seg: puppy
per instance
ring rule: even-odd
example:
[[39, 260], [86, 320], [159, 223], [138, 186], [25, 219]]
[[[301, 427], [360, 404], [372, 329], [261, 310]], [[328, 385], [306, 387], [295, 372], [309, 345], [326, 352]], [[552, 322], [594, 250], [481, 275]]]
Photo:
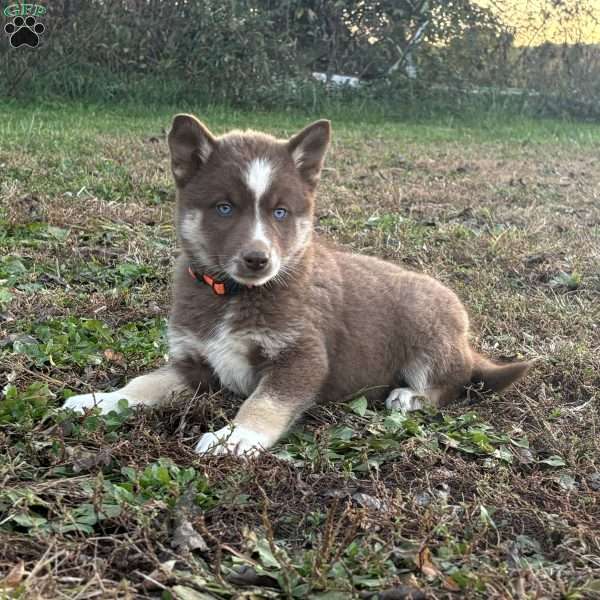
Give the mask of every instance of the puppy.
[[468, 384], [481, 381], [486, 389], [500, 391], [522, 377], [530, 367], [529, 361], [496, 365], [470, 348], [468, 314], [456, 295], [436, 280], [375, 258], [339, 251], [313, 239], [315, 192], [330, 138], [330, 122], [321, 119], [286, 141], [262, 133], [234, 131], [217, 138], [194, 116], [182, 114], [175, 116], [168, 139], [177, 194], [177, 227], [181, 253], [174, 270], [172, 310], [168, 329], [169, 365], [134, 379], [118, 391], [72, 396], [64, 406], [81, 410], [97, 405], [104, 413], [113, 409], [122, 397], [132, 405], [156, 406], [184, 388], [203, 391], [216, 376], [222, 385], [245, 399], [231, 425], [203, 435], [195, 448], [201, 453], [252, 453], [271, 447], [303, 412], [317, 402], [338, 401], [360, 392], [385, 401], [388, 408], [411, 412], [428, 405], [442, 406], [460, 396]]

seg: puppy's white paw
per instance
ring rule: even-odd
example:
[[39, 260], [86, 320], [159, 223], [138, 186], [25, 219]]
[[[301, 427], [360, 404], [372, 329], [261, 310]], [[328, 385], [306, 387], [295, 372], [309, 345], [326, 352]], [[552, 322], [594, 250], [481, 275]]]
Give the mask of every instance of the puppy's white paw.
[[101, 413], [105, 414], [113, 410], [117, 410], [119, 400], [128, 398], [122, 392], [118, 391], [112, 392], [101, 392], [88, 394], [76, 395], [69, 398], [64, 404], [62, 408], [83, 412], [87, 409], [92, 408], [96, 406], [100, 408]]
[[391, 391], [386, 400], [386, 409], [397, 411], [404, 413], [420, 410], [425, 407], [424, 397], [418, 394], [409, 388], [396, 388]]
[[242, 426], [238, 425], [227, 426], [215, 432], [208, 432], [203, 435], [196, 446], [195, 451], [200, 454], [209, 454], [216, 455], [230, 453], [240, 456], [254, 456], [270, 446], [268, 438], [264, 435]]

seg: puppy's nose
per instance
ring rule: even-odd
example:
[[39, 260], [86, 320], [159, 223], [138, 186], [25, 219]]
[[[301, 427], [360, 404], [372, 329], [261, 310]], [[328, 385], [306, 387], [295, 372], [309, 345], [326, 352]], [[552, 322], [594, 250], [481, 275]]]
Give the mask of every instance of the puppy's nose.
[[243, 256], [244, 263], [247, 268], [254, 271], [259, 271], [265, 269], [269, 262], [269, 258], [266, 252], [260, 251], [253, 251], [245, 254]]

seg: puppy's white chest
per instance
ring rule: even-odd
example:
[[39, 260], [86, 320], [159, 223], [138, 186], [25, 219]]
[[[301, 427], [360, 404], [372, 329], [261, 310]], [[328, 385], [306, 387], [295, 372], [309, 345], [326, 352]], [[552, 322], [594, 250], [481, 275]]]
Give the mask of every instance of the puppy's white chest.
[[245, 335], [237, 332], [233, 333], [226, 325], [220, 325], [214, 334], [205, 343], [204, 353], [206, 358], [224, 386], [240, 395], [247, 396], [251, 394], [258, 382], [258, 375], [255, 368], [251, 364], [249, 358], [252, 347], [252, 339]]
[[224, 386], [241, 396], [249, 396], [258, 385], [259, 375], [257, 368], [251, 363], [250, 356], [258, 348], [264, 360], [275, 360], [281, 352], [293, 344], [298, 336], [296, 327], [288, 332], [276, 332], [267, 328], [233, 330], [226, 321], [220, 323], [208, 337], [203, 338], [186, 329], [171, 327], [169, 331], [169, 347], [170, 355], [173, 360], [184, 359], [190, 356], [201, 357], [207, 361]]

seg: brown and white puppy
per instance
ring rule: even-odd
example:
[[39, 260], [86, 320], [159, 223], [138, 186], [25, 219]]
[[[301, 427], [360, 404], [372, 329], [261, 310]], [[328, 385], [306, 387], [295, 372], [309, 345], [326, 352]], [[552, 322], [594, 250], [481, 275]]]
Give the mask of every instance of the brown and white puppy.
[[375, 258], [338, 251], [312, 239], [316, 187], [330, 138], [330, 122], [317, 121], [286, 142], [261, 133], [235, 131], [217, 138], [192, 115], [176, 115], [168, 138], [177, 193], [177, 226], [182, 252], [175, 268], [172, 309], [169, 326], [169, 365], [134, 379], [120, 390], [71, 397], [64, 406], [80, 410], [97, 405], [105, 412], [114, 409], [119, 399], [126, 398], [130, 405], [158, 405], [183, 388], [206, 389], [213, 378], [237, 394], [245, 398], [231, 426], [201, 436], [197, 452], [252, 452], [272, 446], [304, 411], [316, 402], [346, 399], [360, 392], [385, 400], [388, 408], [406, 411], [419, 409], [426, 403], [439, 407], [457, 398], [471, 382], [481, 382], [490, 390], [502, 390], [525, 374], [531, 363], [494, 364], [474, 351], [469, 344], [469, 325], [466, 311], [456, 295], [436, 280]]

